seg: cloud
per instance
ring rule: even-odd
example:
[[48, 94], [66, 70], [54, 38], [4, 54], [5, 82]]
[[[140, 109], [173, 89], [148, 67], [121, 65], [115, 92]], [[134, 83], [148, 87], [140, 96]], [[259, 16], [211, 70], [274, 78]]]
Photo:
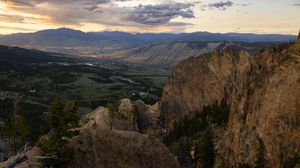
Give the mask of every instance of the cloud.
[[177, 17], [188, 18], [193, 18], [195, 17], [193, 12], [190, 8], [194, 5], [190, 3], [168, 3], [170, 4], [149, 5], [140, 5], [134, 8], [134, 10], [130, 12], [130, 13], [127, 19], [134, 22], [145, 25], [159, 25], [168, 23], [173, 19]]
[[23, 28], [19, 27], [4, 26], [3, 27], [1, 24], [0, 29], [3, 29], [15, 30], [20, 31], [37, 31], [38, 29]]
[[[185, 21], [177, 22], [172, 19], [181, 18], [187, 19], [195, 17], [192, 8], [197, 3], [180, 3], [171, 1], [167, 1], [163, 3], [158, 3], [151, 5], [123, 6], [119, 3], [131, 1], [133, 0], [4, 0], [6, 6], [7, 16], [6, 16], [0, 16], [0, 21], [11, 22], [23, 22], [31, 19], [24, 19], [24, 15], [16, 16], [15, 13], [24, 14], [38, 18], [40, 18], [40, 24], [44, 24], [62, 26], [66, 27], [71, 26], [83, 26], [89, 24], [97, 24], [106, 27], [108, 26], [113, 27], [134, 27], [143, 29], [146, 27], [150, 29], [155, 27], [156, 29], [162, 26], [172, 29], [172, 27], [177, 30], [181, 29], [183, 30], [188, 26], [193, 25], [185, 22]], [[35, 22], [39, 22], [36, 18]], [[14, 11], [10, 14], [9, 11]], [[8, 19], [11, 17], [13, 20]], [[13, 15], [15, 16], [9, 16], [7, 15]]]
[[0, 21], [9, 22], [20, 23], [24, 22], [25, 18], [21, 16], [17, 15], [12, 15], [0, 14]]
[[222, 10], [226, 10], [228, 6], [229, 7], [231, 7], [235, 4], [231, 1], [225, 1], [227, 2], [220, 1], [222, 2], [212, 3], [208, 4], [208, 7], [212, 9], [215, 8]]
[[5, 3], [9, 5], [13, 5], [17, 7], [32, 7], [45, 3], [54, 3], [63, 5], [64, 4], [71, 4], [69, 3], [78, 4], [87, 3], [96, 5], [99, 4], [103, 4], [110, 3], [113, 1], [111, 0], [4, 0]]

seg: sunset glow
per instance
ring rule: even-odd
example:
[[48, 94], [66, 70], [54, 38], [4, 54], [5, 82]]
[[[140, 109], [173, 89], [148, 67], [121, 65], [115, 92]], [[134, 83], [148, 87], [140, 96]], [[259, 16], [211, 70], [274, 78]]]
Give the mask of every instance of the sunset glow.
[[0, 34], [6, 34], [22, 32], [32, 32], [45, 29], [67, 27], [84, 31], [100, 31], [107, 30], [137, 32], [193, 32], [198, 31], [221, 32], [221, 33], [228, 32], [253, 33], [261, 34], [268, 33], [291, 34], [297, 34], [300, 27], [300, 9], [299, 0], [247, 0], [218, 1], [204, 0], [200, 2], [196, 0], [184, 1], [186, 0], [176, 0], [172, 1], [166, 0], [152, 0], [148, 1], [136, 0], [116, 1], [118, 0], [18, 0], [0, 0]]

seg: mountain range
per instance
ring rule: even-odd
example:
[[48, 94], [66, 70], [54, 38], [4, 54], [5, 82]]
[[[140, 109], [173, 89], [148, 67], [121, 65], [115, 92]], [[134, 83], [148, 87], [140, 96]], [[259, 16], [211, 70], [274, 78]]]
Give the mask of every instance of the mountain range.
[[61, 28], [57, 29], [52, 29], [44, 30], [33, 33], [20, 33], [0, 36], [0, 44], [4, 45], [15, 46], [26, 48], [55, 52], [74, 55], [89, 56], [95, 57], [110, 53], [117, 51], [141, 47], [149, 45], [164, 43], [185, 41], [190, 42], [202, 42], [221, 41], [244, 42], [248, 42], [252, 43], [257, 42], [287, 42], [296, 40], [296, 36], [290, 35], [268, 34], [263, 35], [251, 34], [228, 33], [226, 34], [204, 32], [182, 33], [178, 34], [166, 33], [139, 33], [115, 32], [110, 32], [106, 31], [102, 32], [82, 32], [82, 31], [65, 28]]
[[149, 65], [156, 65], [170, 67], [176, 66], [179, 62], [191, 57], [194, 57], [217, 50], [222, 50], [230, 48], [238, 52], [242, 50], [246, 50], [252, 55], [256, 54], [260, 49], [273, 46], [281, 43], [277, 42], [258, 42], [254, 43], [242, 42], [218, 41], [210, 42], [186, 41], [181, 42], [174, 42], [158, 44], [150, 45], [142, 47], [116, 52], [115, 53], [103, 56], [102, 58], [107, 58], [122, 61], [127, 63], [131, 63]]

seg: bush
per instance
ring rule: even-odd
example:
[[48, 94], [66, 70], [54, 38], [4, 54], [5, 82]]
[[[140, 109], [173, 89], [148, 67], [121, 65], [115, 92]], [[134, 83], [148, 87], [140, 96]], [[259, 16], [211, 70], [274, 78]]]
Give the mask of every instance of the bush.
[[67, 146], [67, 142], [61, 139], [63, 138], [57, 134], [59, 133], [50, 133], [48, 139], [43, 141], [39, 143], [39, 144], [40, 149], [42, 157], [43, 156], [47, 158], [41, 160], [44, 167], [48, 167], [63, 168], [67, 167], [72, 164], [73, 159], [75, 153], [73, 149]]

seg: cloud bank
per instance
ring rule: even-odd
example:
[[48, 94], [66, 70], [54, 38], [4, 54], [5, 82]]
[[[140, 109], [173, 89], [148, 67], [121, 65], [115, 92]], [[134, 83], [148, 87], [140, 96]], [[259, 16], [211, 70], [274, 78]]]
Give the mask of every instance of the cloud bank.
[[[17, 16], [15, 14], [11, 16], [5, 15], [0, 15], [0, 21], [7, 21], [12, 18], [11, 22], [24, 23], [24, 20], [28, 20], [28, 22], [42, 22], [65, 26], [70, 25], [81, 26], [88, 23], [109, 26], [116, 26], [120, 27], [124, 26], [129, 27], [168, 27], [171, 29], [184, 29], [192, 24], [185, 22], [172, 21], [175, 19], [180, 18], [190, 19], [195, 17], [192, 8], [195, 4], [193, 3], [182, 3], [170, 1], [151, 5], [147, 5], [139, 4], [135, 6], [122, 6], [122, 4], [133, 0], [3, 0], [6, 6], [6, 11], [13, 11], [19, 13], [24, 13], [31, 16], [29, 17], [21, 15]], [[35, 18], [30, 21], [30, 17]]]

